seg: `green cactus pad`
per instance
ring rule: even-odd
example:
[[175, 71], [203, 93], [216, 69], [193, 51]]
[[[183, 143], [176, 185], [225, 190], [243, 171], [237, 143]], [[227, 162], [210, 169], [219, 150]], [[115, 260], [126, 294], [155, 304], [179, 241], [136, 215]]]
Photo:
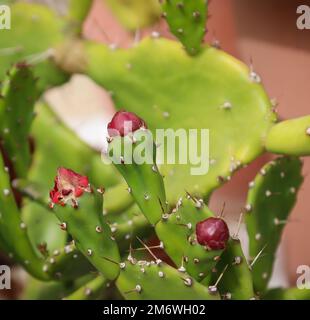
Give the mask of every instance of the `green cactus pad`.
[[[161, 221], [158, 222], [155, 228], [158, 238], [163, 242], [164, 248], [170, 257], [178, 267], [184, 267], [187, 273], [199, 281], [208, 276], [215, 265], [223, 250], [208, 250], [199, 244], [197, 244], [195, 231], [197, 223], [215, 215], [206, 207], [200, 208], [196, 208], [192, 202], [192, 200], [184, 199], [181, 206], [171, 214], [163, 215]], [[199, 201], [197, 204], [202, 205]]]
[[208, 1], [206, 0], [186, 1], [188, 0], [164, 0], [162, 5], [163, 11], [163, 16], [167, 21], [169, 25], [171, 31], [181, 42], [184, 46], [187, 51], [190, 55], [194, 55], [198, 53], [201, 49], [203, 40], [206, 30], [207, 11], [208, 7]]
[[143, 261], [139, 261], [134, 264], [127, 262], [122, 264], [120, 275], [116, 282], [116, 286], [125, 299], [132, 300], [198, 300], [211, 300], [218, 299], [218, 294], [213, 295], [209, 293], [208, 289], [194, 280], [186, 274], [175, 269], [162, 262], [159, 263]]
[[215, 268], [215, 272], [212, 277], [212, 284], [214, 284], [223, 272], [223, 275], [219, 282], [217, 287], [223, 299], [244, 300], [251, 299], [255, 297], [253, 286], [252, 276], [250, 268], [244, 255], [242, 249], [239, 239], [230, 239], [228, 244], [219, 261]]
[[288, 120], [279, 123], [272, 128], [268, 134], [266, 140], [266, 147], [267, 151], [286, 155], [299, 156], [306, 156], [310, 155], [310, 116], [306, 116], [300, 118]]
[[77, 290], [66, 297], [65, 296], [64, 300], [93, 300], [100, 296], [105, 286], [108, 282], [107, 279], [102, 276], [97, 276], [97, 277], [93, 279], [81, 287]]
[[127, 29], [135, 31], [136, 30], [151, 25], [158, 20], [161, 11], [160, 6], [157, 0], [147, 0], [149, 1], [141, 0], [125, 0], [127, 1], [119, 0], [106, 0], [105, 3], [110, 7], [112, 11], [118, 19]]
[[28, 65], [20, 63], [15, 65], [8, 71], [1, 88], [0, 95], [0, 136], [2, 145], [8, 157], [14, 166], [14, 170], [17, 176], [22, 178], [26, 177], [27, 171], [30, 165], [31, 157], [28, 136], [33, 118], [34, 117], [33, 112], [35, 102], [38, 96], [38, 92], [36, 86], [36, 81], [34, 76]]
[[120, 259], [118, 248], [114, 238], [112, 237], [111, 230], [107, 223], [104, 220], [102, 213], [102, 195], [96, 192], [89, 194], [84, 194], [80, 199], [79, 206], [76, 210], [68, 204], [64, 207], [59, 206], [55, 206], [54, 210], [55, 214], [61, 223], [65, 223], [66, 229], [75, 241], [76, 248], [84, 254], [88, 259], [106, 278], [111, 280], [116, 278], [118, 276], [119, 268], [118, 264]]
[[217, 49], [210, 47], [205, 48], [201, 54], [193, 58], [188, 55], [177, 42], [164, 39], [145, 39], [133, 48], [126, 50], [113, 50], [102, 45], [91, 43], [85, 43], [85, 54], [88, 62], [88, 66], [85, 72], [106, 89], [113, 93], [113, 98], [118, 108], [124, 108], [137, 114], [146, 121], [148, 128], [155, 132], [156, 128], [189, 129], [193, 128], [202, 129], [209, 129], [210, 137], [210, 164], [209, 173], [202, 175], [192, 175], [190, 169], [198, 165], [164, 164], [159, 168], [164, 178], [169, 202], [175, 202], [183, 194], [185, 189], [192, 193], [198, 191], [206, 195], [227, 180], [238, 167], [250, 162], [264, 151], [263, 141], [275, 118], [270, 102], [257, 76], [243, 64], [229, 55]]
[[65, 74], [57, 68], [53, 64], [48, 57], [50, 51], [63, 42], [64, 37], [65, 21], [61, 19], [53, 11], [42, 5], [25, 3], [17, 3], [11, 6], [11, 11], [12, 15], [11, 20], [12, 25], [10, 30], [1, 30], [0, 68], [0, 79], [2, 79], [5, 73], [12, 63], [20, 61], [27, 61], [36, 65], [35, 69], [35, 73], [39, 78], [39, 86], [41, 90], [47, 86], [59, 84], [65, 81], [67, 78]]
[[97, 271], [94, 268], [81, 252], [79, 252], [73, 244], [68, 244], [63, 248], [59, 250], [57, 249], [51, 252], [50, 252], [49, 256], [45, 262], [44, 267], [47, 271], [51, 278], [60, 281], [71, 281], [91, 272]]
[[0, 239], [2, 248], [6, 249], [7, 253], [25, 268], [32, 275], [42, 280], [49, 280], [48, 276], [44, 271], [43, 265], [44, 261], [42, 257], [39, 257], [31, 245], [27, 232], [27, 226], [21, 218], [20, 213], [15, 202], [14, 196], [10, 184], [10, 179], [1, 156], [0, 157]]
[[150, 226], [148, 221], [142, 213], [137, 205], [133, 205], [133, 206], [120, 214], [109, 214], [104, 218], [110, 226], [114, 237], [119, 246], [121, 252], [127, 251], [130, 246], [139, 242], [135, 240], [136, 235], [140, 237], [149, 236], [154, 233], [154, 229]]
[[116, 185], [111, 188], [107, 189], [104, 196], [105, 201], [104, 202], [104, 213], [107, 214], [112, 214], [124, 212], [127, 209], [132, 206], [134, 200], [128, 191], [128, 187], [126, 183], [121, 183], [117, 185]]
[[265, 290], [271, 275], [276, 252], [282, 233], [284, 227], [288, 221], [288, 217], [291, 210], [295, 203], [298, 190], [303, 180], [301, 173], [302, 165], [301, 161], [297, 158], [291, 157], [283, 157], [271, 162], [264, 166], [251, 184], [247, 199], [246, 210], [247, 210], [246, 221], [250, 244], [250, 255], [252, 259], [259, 256], [253, 267], [253, 278], [255, 290], [261, 293]]
[[[165, 191], [163, 179], [158, 169], [155, 161], [156, 157], [156, 147], [153, 140], [152, 133], [143, 129], [135, 131], [131, 136], [122, 137], [118, 136], [113, 138], [108, 147], [108, 155], [111, 160], [128, 184], [129, 190], [142, 212], [152, 225], [154, 225], [160, 220], [161, 214], [166, 212], [167, 209]], [[144, 158], [143, 159], [142, 152], [135, 160], [134, 155], [138, 155], [138, 150], [142, 150], [141, 147], [146, 146], [146, 149], [153, 152]], [[133, 150], [132, 154], [124, 154], [124, 150], [128, 150], [132, 149]], [[138, 163], [141, 159], [144, 162]]]

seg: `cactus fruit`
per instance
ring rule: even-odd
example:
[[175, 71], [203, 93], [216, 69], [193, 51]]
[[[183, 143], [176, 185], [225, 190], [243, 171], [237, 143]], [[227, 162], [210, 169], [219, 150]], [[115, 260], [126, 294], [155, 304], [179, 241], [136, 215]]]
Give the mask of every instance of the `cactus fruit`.
[[208, 0], [198, 0], [194, 1], [178, 0], [164, 0], [162, 5], [163, 11], [162, 15], [167, 21], [171, 31], [181, 42], [184, 46], [187, 52], [191, 55], [197, 54], [201, 50], [203, 41], [206, 31], [207, 12], [208, 6]]
[[206, 246], [212, 250], [216, 250], [225, 249], [226, 245], [229, 238], [229, 232], [228, 227], [226, 223], [223, 219], [219, 218], [215, 218], [211, 217], [199, 222], [196, 226], [196, 230], [197, 240], [200, 245]]
[[175, 209], [173, 209], [171, 214], [163, 215], [161, 221], [158, 222], [155, 228], [156, 234], [162, 242], [165, 250], [180, 270], [185, 270], [193, 277], [199, 281], [211, 274], [212, 269], [214, 268], [223, 250], [211, 250], [197, 243], [195, 229], [198, 223], [213, 216], [213, 213], [199, 201], [195, 199], [188, 199], [186, 198], [179, 201]]
[[[104, 219], [102, 213], [103, 197], [100, 191], [94, 191], [91, 193], [84, 193], [77, 204], [74, 200], [74, 206], [61, 205], [55, 206], [54, 209], [55, 214], [59, 220], [61, 229], [68, 232], [73, 238], [75, 245], [94, 266], [108, 279], [113, 279], [117, 277], [119, 270], [119, 252], [109, 226]], [[83, 225], [82, 233], [81, 230], [81, 225]], [[77, 188], [81, 185], [78, 183]]]
[[124, 111], [119, 111], [117, 112], [116, 112], [112, 119], [108, 124], [107, 128], [109, 136], [111, 137], [120, 135], [120, 136], [124, 137], [124, 136], [141, 128], [146, 128], [146, 126], [143, 120], [133, 113]]
[[298, 158], [290, 157], [282, 157], [270, 162], [263, 167], [250, 185], [247, 201], [246, 208], [247, 213], [245, 218], [249, 236], [250, 246], [250, 255], [253, 260], [252, 272], [255, 290], [262, 294], [266, 288], [272, 272], [276, 252], [282, 233], [284, 227], [288, 222], [288, 216], [295, 203], [297, 192], [303, 180], [301, 175], [302, 163]]
[[78, 207], [78, 202], [77, 198], [81, 197], [84, 192], [91, 192], [90, 184], [87, 176], [82, 176], [72, 170], [61, 167], [57, 169], [57, 175], [55, 178], [54, 186], [50, 193], [50, 201], [51, 199], [50, 207], [53, 208], [55, 204], [59, 204], [63, 206], [70, 200], [74, 208]]

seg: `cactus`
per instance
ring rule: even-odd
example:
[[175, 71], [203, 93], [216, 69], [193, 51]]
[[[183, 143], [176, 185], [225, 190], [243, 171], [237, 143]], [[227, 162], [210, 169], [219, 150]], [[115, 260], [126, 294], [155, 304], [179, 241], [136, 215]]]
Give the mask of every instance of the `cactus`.
[[[156, 262], [152, 261], [150, 262], [142, 260], [144, 261], [122, 262], [120, 275], [117, 280], [116, 284], [120, 292], [126, 299], [133, 300], [138, 300], [142, 299], [154, 300], [158, 299], [165, 300], [169, 299], [190, 300], [209, 300], [218, 299], [218, 294], [209, 293], [208, 288], [201, 285], [190, 277], [185, 273], [178, 271], [162, 262], [158, 261]], [[158, 285], [161, 281], [163, 285]], [[165, 290], [160, 289], [163, 286]]]
[[206, 32], [206, 27], [208, 0], [189, 1], [169, 0], [164, 0], [162, 5], [163, 9], [162, 15], [167, 21], [169, 25], [171, 31], [181, 42], [184, 46], [186, 50], [190, 55], [194, 55], [198, 53], [201, 49], [204, 36]]
[[296, 200], [296, 194], [302, 182], [301, 170], [302, 164], [298, 158], [289, 158], [283, 157], [275, 160], [267, 164], [263, 167], [250, 185], [246, 207], [246, 221], [250, 243], [250, 256], [255, 259], [252, 270], [254, 285], [256, 291], [263, 293], [267, 285], [270, 278], [276, 251], [282, 234], [283, 228], [288, 223], [288, 215]]
[[[34, 279], [29, 278], [25, 298], [89, 299], [115, 298], [136, 299], [309, 299], [309, 295], [294, 288], [268, 290], [268, 284], [273, 268], [276, 251], [302, 181], [300, 156], [309, 155], [309, 116], [278, 122], [274, 108], [254, 70], [219, 49], [203, 44], [208, 10], [206, 1], [162, 1], [162, 11], [171, 31], [180, 41], [164, 39], [156, 32], [130, 48], [118, 49], [83, 39], [81, 29], [93, 1], [71, 1], [65, 16], [59, 16], [45, 6], [18, 2], [12, 5], [13, 21], [19, 21], [10, 32], [1, 32], [0, 67], [1, 88], [0, 103], [0, 133], [1, 141], [0, 176], [0, 248], [23, 266]], [[81, 141], [58, 118], [40, 95], [47, 88], [67, 81], [68, 73], [83, 72], [111, 93], [118, 111], [108, 125], [108, 148], [104, 157]], [[233, 178], [233, 174], [266, 151], [284, 155], [265, 165], [251, 184], [244, 213], [250, 242], [249, 262], [237, 234], [230, 235], [224, 217], [213, 213], [207, 206], [214, 190]], [[208, 159], [200, 158], [207, 172], [199, 175], [189, 160], [187, 164], [160, 162], [161, 151], [155, 134], [157, 129], [180, 130], [207, 129], [209, 142], [198, 136], [202, 148], [210, 147]], [[131, 30], [148, 24], [158, 18], [161, 8], [157, 2], [131, 0], [125, 3], [121, 1], [106, 1], [111, 10]], [[131, 129], [124, 126], [127, 120], [131, 121]], [[188, 160], [194, 151], [187, 150]], [[176, 156], [179, 151], [178, 145], [173, 151]], [[150, 154], [141, 151], [145, 146]], [[133, 150], [135, 157], [125, 150]]]
[[3, 82], [1, 90], [0, 109], [0, 135], [4, 152], [12, 162], [13, 170], [17, 176], [22, 178], [26, 177], [27, 172], [30, 165], [31, 158], [30, 153], [30, 149], [28, 140], [28, 136], [33, 118], [33, 111], [35, 102], [38, 97], [38, 93], [35, 83], [36, 81], [32, 72], [27, 64], [19, 63], [12, 67], [7, 73], [7, 75]]
[[16, 63], [20, 61], [25, 61], [31, 64], [36, 64], [36, 70], [35, 75], [39, 78], [38, 85], [41, 91], [50, 86], [60, 84], [67, 80], [66, 74], [54, 65], [50, 60], [53, 54], [53, 50], [64, 41], [63, 31], [65, 28], [65, 22], [54, 13], [43, 5], [24, 3], [16, 3], [10, 6], [12, 14], [11, 20], [14, 25], [10, 30], [5, 30], [1, 31], [0, 68], [1, 79], [12, 63]]
[[310, 116], [306, 116], [295, 119], [285, 121], [281, 122], [272, 128], [268, 134], [265, 142], [267, 151], [280, 154], [295, 156], [305, 156], [310, 155]]
[[212, 276], [212, 284], [219, 280], [217, 287], [223, 299], [246, 300], [250, 299], [255, 298], [251, 271], [246, 258], [245, 258], [240, 242], [239, 238], [231, 238], [226, 250], [221, 256], [220, 262], [216, 265], [214, 274]]

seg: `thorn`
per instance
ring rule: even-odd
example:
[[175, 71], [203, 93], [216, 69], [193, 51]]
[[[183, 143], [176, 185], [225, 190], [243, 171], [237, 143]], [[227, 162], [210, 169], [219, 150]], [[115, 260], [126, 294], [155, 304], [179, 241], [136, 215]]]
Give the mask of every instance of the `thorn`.
[[226, 204], [225, 200], [223, 203], [223, 204], [219, 217], [220, 218], [224, 218], [224, 212]]
[[138, 236], [136, 236], [137, 240], [141, 243], [150, 254], [154, 259], [156, 261], [158, 261], [159, 260], [150, 249]]
[[127, 294], [135, 292], [137, 293], [141, 293], [142, 289], [143, 288], [139, 285], [136, 285], [136, 287], [134, 289], [124, 292], [124, 294]]
[[228, 267], [228, 264], [227, 264], [222, 272], [218, 278], [215, 284], [211, 286], [208, 287], [209, 291], [210, 294], [214, 294], [217, 293], [217, 287], [222, 278]]
[[251, 261], [250, 267], [252, 268], [263, 252], [267, 246], [267, 243], [258, 253], [252, 262]]
[[243, 218], [243, 212], [241, 212], [239, 216], [239, 218], [237, 228], [235, 234], [233, 235], [233, 239], [238, 239], [238, 237], [240, 230], [241, 225]]
[[119, 265], [121, 265], [119, 263], [107, 257], [101, 257], [104, 259], [114, 264]]
[[158, 200], [162, 211], [163, 215], [166, 214], [165, 209], [164, 211], [163, 205], [160, 198], [158, 196]]

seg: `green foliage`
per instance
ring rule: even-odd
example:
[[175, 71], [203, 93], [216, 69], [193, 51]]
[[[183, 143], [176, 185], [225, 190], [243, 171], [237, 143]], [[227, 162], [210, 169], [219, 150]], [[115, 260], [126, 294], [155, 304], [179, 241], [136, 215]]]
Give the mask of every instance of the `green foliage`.
[[13, 169], [17, 176], [22, 178], [26, 177], [31, 160], [29, 142], [28, 137], [31, 125], [34, 115], [33, 111], [35, 102], [38, 97], [38, 92], [36, 86], [36, 80], [29, 66], [22, 63], [14, 65], [8, 72], [3, 82], [0, 93], [0, 135], [2, 146], [4, 152], [12, 162], [14, 169]]
[[110, 227], [106, 222], [102, 214], [102, 195], [96, 191], [90, 195], [85, 194], [81, 200], [78, 208], [74, 208], [69, 206], [64, 207], [58, 206], [54, 208], [55, 214], [61, 223], [64, 224], [65, 228], [72, 237], [76, 247], [106, 278], [112, 280], [117, 277], [119, 270], [118, 263], [120, 259], [118, 248], [114, 238], [112, 236]]
[[230, 240], [226, 249], [222, 255], [219, 262], [216, 266], [215, 271], [213, 275], [212, 283], [216, 283], [219, 278], [219, 283], [217, 287], [221, 295], [224, 299], [247, 300], [254, 298], [255, 296], [253, 288], [252, 276], [251, 271], [243, 252], [239, 239], [230, 239]]
[[207, 13], [208, 5], [208, 0], [197, 0], [193, 1], [181, 0], [164, 0], [162, 5], [163, 9], [163, 16], [167, 21], [169, 25], [171, 31], [180, 41], [184, 46], [186, 50], [190, 55], [198, 54], [202, 47], [202, 43], [204, 36], [206, 32], [206, 24], [208, 12]]
[[217, 294], [214, 295], [209, 293], [208, 289], [194, 280], [186, 274], [175, 269], [162, 262], [135, 261], [134, 264], [128, 261], [123, 263], [121, 271], [116, 283], [117, 287], [123, 296], [129, 300], [142, 300], [146, 299], [151, 300], [213, 300], [219, 298]]
[[[129, 186], [129, 190], [142, 212], [152, 225], [155, 225], [160, 219], [162, 213], [166, 213], [167, 209], [165, 192], [163, 183], [163, 179], [156, 165], [156, 147], [151, 134], [147, 131], [141, 129], [134, 132], [132, 137], [128, 136], [123, 137], [117, 136], [109, 143], [108, 155], [124, 178]], [[125, 154], [125, 150], [130, 150], [130, 149], [134, 150], [132, 154]], [[143, 156], [142, 149], [148, 150]], [[136, 155], [135, 159], [132, 157]]]
[[247, 209], [246, 220], [250, 243], [250, 256], [255, 259], [253, 267], [253, 278], [255, 290], [261, 293], [265, 290], [272, 272], [276, 250], [280, 241], [283, 229], [288, 222], [288, 217], [291, 210], [295, 203], [298, 190], [303, 180], [301, 175], [302, 163], [298, 158], [293, 158], [283, 157], [275, 160], [265, 165], [255, 179], [250, 185], [250, 189], [248, 195], [246, 209]]
[[[177, 266], [179, 268], [183, 267], [186, 271], [190, 275], [199, 281], [211, 274], [211, 271], [215, 266], [223, 250], [208, 250], [197, 243], [195, 232], [196, 224], [201, 221], [206, 219], [214, 215], [207, 207], [201, 207], [202, 205], [198, 200], [193, 204], [191, 199], [184, 198], [172, 213], [162, 217], [161, 221], [158, 222], [155, 229], [158, 237], [163, 243], [165, 250]], [[193, 205], [199, 206], [198, 208]]]
[[281, 154], [295, 156], [306, 156], [310, 155], [310, 116], [302, 117], [281, 122], [276, 125], [272, 127], [267, 136], [266, 141], [266, 149], [271, 152]]
[[47, 280], [48, 276], [44, 271], [43, 265], [44, 261], [34, 250], [29, 240], [27, 232], [27, 225], [22, 220], [19, 213], [10, 184], [10, 179], [2, 158], [0, 156], [0, 236], [1, 247], [5, 249], [7, 253], [25, 268], [32, 275], [42, 280]]
[[11, 21], [13, 27], [9, 30], [1, 30], [0, 68], [0, 78], [2, 78], [12, 63], [16, 63], [21, 61], [25, 61], [31, 64], [35, 64], [35, 74], [39, 79], [38, 85], [41, 90], [52, 85], [63, 83], [67, 78], [64, 72], [55, 67], [50, 58], [52, 51], [64, 41], [64, 36], [65, 22], [56, 15], [53, 11], [42, 5], [25, 3], [24, 2], [15, 4], [10, 6], [12, 14]]
[[[155, 33], [129, 49], [117, 49], [81, 39], [82, 25], [92, 5], [92, 0], [77, 1], [70, 0], [66, 16], [60, 16], [43, 5], [9, 1], [12, 9], [12, 30], [1, 30], [0, 69], [0, 131], [1, 145], [0, 168], [0, 248], [21, 265], [37, 280], [30, 278], [23, 298], [38, 299], [92, 299], [122, 296], [126, 299], [300, 299], [310, 299], [307, 292], [296, 288], [268, 290], [268, 283], [273, 267], [276, 251], [302, 181], [300, 156], [310, 155], [310, 116], [277, 123], [273, 108], [257, 74], [235, 58], [215, 48], [202, 45], [207, 17], [207, 1], [164, 0], [162, 9], [171, 31], [182, 43], [161, 38]], [[193, 150], [187, 150], [187, 164], [180, 164], [178, 143], [173, 151], [177, 164], [167, 164], [167, 144], [162, 151], [166, 156], [164, 164], [157, 162], [156, 153], [161, 156], [158, 142], [143, 128], [130, 135], [109, 139], [108, 155], [117, 162], [115, 166], [104, 164], [99, 154], [77, 138], [76, 134], [67, 128], [44, 102], [35, 103], [46, 88], [65, 82], [68, 74], [63, 70], [84, 72], [110, 93], [117, 107], [133, 112], [144, 119], [153, 134], [158, 129], [170, 129], [177, 143], [180, 129], [209, 129], [209, 142], [198, 137], [197, 157], [203, 148], [210, 149], [209, 159], [201, 159], [207, 172], [197, 176], [191, 163]], [[249, 264], [237, 236], [232, 236], [223, 250], [211, 250], [198, 244], [195, 229], [197, 223], [214, 215], [205, 204], [213, 191], [231, 178], [235, 171], [251, 162], [265, 151], [288, 155], [266, 164], [251, 183], [245, 208], [251, 260]], [[55, 205], [53, 211], [48, 207], [49, 195], [58, 167], [68, 168], [88, 177], [94, 188], [79, 197], [78, 207]], [[108, 0], [105, 4], [130, 31], [156, 22], [162, 10], [157, 0]], [[130, 147], [143, 163], [128, 164], [128, 156], [123, 149], [115, 149], [118, 145]], [[144, 147], [153, 152], [146, 165]]]
[[[145, 120], [149, 127], [154, 133], [156, 128], [188, 129], [195, 128], [199, 129], [208, 128], [210, 135], [210, 157], [211, 161], [208, 174], [202, 175], [191, 175], [191, 164], [161, 164], [160, 171], [164, 177], [168, 201], [174, 203], [183, 194], [185, 189], [191, 193], [197, 193], [203, 196], [207, 196], [224, 181], [229, 179], [235, 170], [250, 162], [264, 151], [263, 142], [275, 119], [269, 100], [261, 85], [246, 66], [239, 61], [223, 52], [211, 47], [206, 47], [202, 53], [194, 58], [187, 55], [178, 43], [164, 39], [145, 39], [133, 48], [126, 50], [119, 49], [115, 51], [104, 46], [92, 43], [85, 44], [86, 55], [88, 63], [86, 73], [102, 86], [113, 93], [113, 98], [118, 108], [124, 108], [137, 114]], [[174, 154], [180, 153], [176, 146]], [[202, 142], [198, 139], [198, 146]]]

